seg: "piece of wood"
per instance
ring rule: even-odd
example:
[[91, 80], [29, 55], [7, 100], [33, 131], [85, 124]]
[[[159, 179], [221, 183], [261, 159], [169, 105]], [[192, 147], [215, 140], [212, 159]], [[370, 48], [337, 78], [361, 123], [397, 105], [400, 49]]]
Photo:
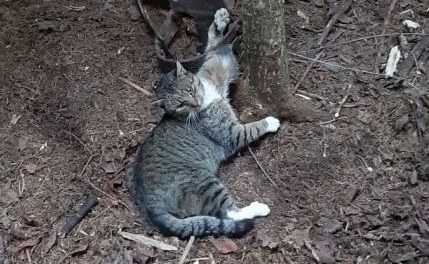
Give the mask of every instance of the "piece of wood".
[[195, 239], [195, 236], [191, 236], [189, 240], [181, 257], [178, 264], [182, 264], [184, 263], [187, 256], [188, 255], [191, 248]]
[[66, 237], [77, 224], [85, 217], [98, 202], [98, 197], [97, 197], [93, 195], [88, 195], [86, 199], [84, 204], [79, 208], [78, 212], [77, 212], [68, 218], [66, 219], [65, 223], [59, 231], [58, 236], [62, 238]]
[[130, 232], [119, 231], [118, 234], [124, 238], [130, 240], [131, 240], [149, 247], [154, 247], [164, 251], [174, 251], [178, 250], [178, 248], [174, 246], [165, 243], [145, 236], [138, 234], [128, 233]]
[[[392, 13], [397, 1], [398, 0], [392, 0], [392, 2], [391, 2], [388, 10], [384, 20], [382, 31], [381, 35], [384, 35], [386, 33], [387, 27], [390, 22], [391, 13]], [[384, 49], [384, 39], [382, 39], [380, 43], [376, 45], [377, 52], [374, 64], [376, 74], [377, 73], [379, 73], [379, 67], [382, 50]]]

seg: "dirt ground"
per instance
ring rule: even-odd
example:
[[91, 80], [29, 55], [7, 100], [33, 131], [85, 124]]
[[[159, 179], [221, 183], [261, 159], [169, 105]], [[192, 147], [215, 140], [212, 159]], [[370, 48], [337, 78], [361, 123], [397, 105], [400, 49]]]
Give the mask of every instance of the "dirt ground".
[[[152, 37], [137, 13], [134, 1], [54, 1], [2, 0], [0, 7], [0, 263], [132, 263], [132, 257], [135, 263], [177, 263], [187, 242], [162, 237], [143, 220], [129, 196], [123, 170], [129, 154], [159, 120], [161, 112], [151, 104], [152, 99], [119, 80], [122, 76], [150, 91], [158, 71]], [[348, 94], [339, 118], [331, 122], [296, 124], [283, 122], [279, 132], [252, 146], [253, 153], [276, 185], [268, 180], [247, 149], [221, 169], [220, 177], [232, 190], [238, 202], [244, 205], [256, 200], [269, 204], [272, 214], [256, 221], [254, 230], [243, 238], [235, 240], [237, 251], [222, 255], [209, 239], [196, 239], [189, 253], [189, 259], [200, 258], [199, 263], [253, 263], [316, 263], [315, 257], [322, 263], [429, 263], [429, 231], [428, 120], [428, 49], [412, 61], [418, 65], [405, 75], [406, 82], [368, 73], [382, 72], [391, 48], [397, 44], [407, 57], [416, 45], [421, 45], [429, 32], [429, 4], [424, 1], [399, 0], [389, 13], [390, 0], [376, 1], [354, 1], [349, 11], [337, 21], [321, 49], [317, 50], [318, 60], [329, 61], [330, 65], [315, 63], [298, 88], [312, 95], [306, 102], [330, 116], [332, 120], [340, 101]], [[286, 4], [289, 51], [312, 57], [316, 54], [308, 52], [328, 22], [329, 1], [293, 1]], [[75, 212], [90, 194], [99, 196], [98, 205], [64, 239], [55, 235], [66, 219]], [[145, 235], [178, 246], [177, 252], [164, 252], [142, 247], [118, 235], [119, 230]], [[290, 74], [294, 86], [300, 79], [309, 64], [305, 58], [291, 55]], [[407, 19], [420, 23], [420, 28], [410, 29], [401, 23]], [[373, 39], [372, 36], [387, 33], [404, 33], [401, 38], [394, 34]], [[406, 59], [400, 59], [398, 77], [402, 74]], [[338, 66], [363, 70], [358, 72]], [[380, 62], [375, 64], [380, 50]]]

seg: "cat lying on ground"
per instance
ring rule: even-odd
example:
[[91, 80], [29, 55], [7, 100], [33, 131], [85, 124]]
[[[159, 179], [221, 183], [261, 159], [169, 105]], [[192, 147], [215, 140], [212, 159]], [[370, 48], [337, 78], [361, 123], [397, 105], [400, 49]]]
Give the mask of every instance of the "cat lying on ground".
[[276, 132], [281, 124], [276, 118], [270, 117], [248, 124], [242, 124], [237, 117], [227, 97], [229, 84], [236, 79], [238, 72], [238, 64], [230, 45], [213, 49], [221, 38], [229, 20], [227, 9], [221, 9], [216, 12], [213, 24], [209, 28], [207, 51], [211, 50], [204, 63], [196, 74], [186, 71], [178, 61], [176, 71], [163, 75], [155, 92], [158, 100], [165, 111], [163, 118], [141, 145], [134, 172], [134, 182], [136, 199], [139, 206], [147, 215], [150, 221], [165, 235], [173, 235], [183, 239], [193, 236], [219, 236], [238, 237], [243, 235], [253, 227], [253, 218], [267, 215], [271, 212], [268, 206], [257, 201], [243, 208], [237, 208], [228, 190], [217, 178], [217, 173], [220, 163], [230, 158], [240, 149], [269, 132]]

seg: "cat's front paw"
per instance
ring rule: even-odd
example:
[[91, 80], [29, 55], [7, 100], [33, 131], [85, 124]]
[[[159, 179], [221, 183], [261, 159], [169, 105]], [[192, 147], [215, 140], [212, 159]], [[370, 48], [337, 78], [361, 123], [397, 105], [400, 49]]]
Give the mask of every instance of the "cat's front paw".
[[265, 204], [257, 202], [253, 202], [248, 206], [251, 208], [254, 215], [254, 217], [261, 217], [269, 215], [270, 211], [270, 208]]
[[280, 121], [278, 119], [271, 116], [269, 116], [264, 119], [267, 123], [267, 128], [266, 128], [268, 132], [276, 132], [280, 126]]
[[228, 9], [222, 8], [218, 10], [217, 10], [214, 16], [214, 22], [216, 25], [218, 31], [222, 33], [225, 29], [227, 25], [230, 21], [229, 14], [227, 10]]

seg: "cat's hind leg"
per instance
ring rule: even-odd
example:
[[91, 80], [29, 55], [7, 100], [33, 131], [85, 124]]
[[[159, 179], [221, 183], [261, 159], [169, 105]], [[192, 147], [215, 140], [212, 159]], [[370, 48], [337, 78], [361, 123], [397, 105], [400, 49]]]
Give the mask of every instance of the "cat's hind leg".
[[239, 208], [234, 208], [227, 211], [226, 216], [230, 219], [235, 220], [252, 219], [256, 217], [260, 217], [267, 216], [270, 212], [270, 211], [269, 207], [265, 204], [257, 202], [254, 202], [249, 205], [245, 207], [238, 209]]
[[229, 24], [230, 20], [228, 11], [224, 8], [220, 8], [222, 9], [217, 10], [214, 16], [214, 18], [213, 22], [209, 28], [208, 33], [208, 43], [206, 49], [206, 51], [216, 46], [223, 37], [226, 26]]

